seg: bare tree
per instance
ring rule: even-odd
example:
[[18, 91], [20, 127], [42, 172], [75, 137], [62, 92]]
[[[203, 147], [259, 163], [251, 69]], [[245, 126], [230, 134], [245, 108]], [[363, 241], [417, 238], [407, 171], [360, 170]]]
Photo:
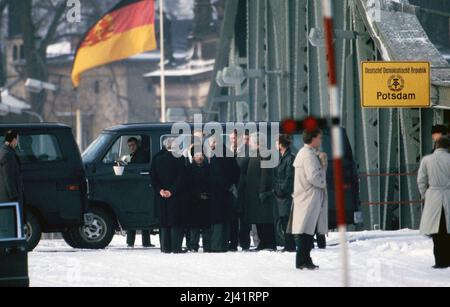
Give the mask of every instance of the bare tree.
[[[5, 84], [6, 78], [6, 74], [5, 67], [3, 50], [3, 46], [0, 45], [0, 86], [2, 86]], [[0, 3], [0, 25], [2, 24], [3, 20], [3, 16], [8, 3], [8, 0], [1, 0]]]
[[[45, 30], [46, 34], [39, 42], [38, 37], [38, 33], [43, 30], [38, 28], [33, 18], [33, 0], [22, 0], [17, 4], [17, 8], [20, 12], [22, 32], [24, 44], [24, 54], [26, 63], [23, 72], [23, 78], [30, 78], [47, 81], [48, 77], [48, 74], [46, 62], [46, 52], [48, 45], [52, 42], [62, 18], [66, 9], [66, 0], [59, 0], [55, 5], [53, 1], [45, 1], [50, 4], [49, 11], [46, 18], [50, 21]], [[34, 110], [42, 115], [46, 95], [44, 90], [40, 93], [36, 94], [30, 94], [30, 100]]]

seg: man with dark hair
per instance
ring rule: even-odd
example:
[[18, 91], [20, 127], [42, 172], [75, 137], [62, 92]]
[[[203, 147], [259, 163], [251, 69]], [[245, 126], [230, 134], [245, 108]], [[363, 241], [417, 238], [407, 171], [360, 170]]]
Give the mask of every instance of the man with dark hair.
[[[274, 171], [274, 190], [276, 205], [276, 212], [277, 219], [286, 233], [287, 227], [292, 205], [292, 197], [294, 186], [294, 180], [295, 170], [293, 164], [296, 156], [292, 153], [291, 148], [292, 141], [288, 135], [280, 135], [277, 142], [277, 145], [280, 152], [280, 160], [279, 164]], [[285, 233], [284, 252], [295, 252], [296, 250], [294, 238], [291, 234]]]
[[434, 153], [424, 158], [419, 169], [418, 180], [419, 190], [425, 203], [420, 230], [422, 235], [433, 236], [435, 260], [436, 262], [434, 269], [444, 269], [450, 267], [450, 171], [450, 140], [446, 137], [441, 137], [436, 144], [436, 149]]
[[131, 159], [130, 164], [140, 164], [149, 163], [149, 153], [145, 153], [147, 152], [141, 147], [138, 139], [134, 137], [130, 137], [127, 142], [130, 153]]
[[5, 136], [5, 141], [3, 145], [0, 149], [0, 202], [19, 202], [22, 206], [23, 200], [23, 185], [20, 167], [20, 161], [15, 151], [19, 143], [19, 137], [18, 132], [14, 130], [9, 130]]
[[297, 250], [296, 267], [301, 270], [315, 270], [319, 268], [313, 262], [310, 255], [313, 244], [313, 237], [316, 233], [324, 235], [328, 234], [328, 203], [326, 173], [328, 165], [327, 154], [319, 152], [322, 144], [322, 131], [318, 129], [311, 131], [305, 131], [303, 137], [305, 145], [298, 154], [294, 162], [295, 171], [294, 188], [294, 203], [288, 227], [288, 232], [294, 235], [298, 235], [297, 244]]

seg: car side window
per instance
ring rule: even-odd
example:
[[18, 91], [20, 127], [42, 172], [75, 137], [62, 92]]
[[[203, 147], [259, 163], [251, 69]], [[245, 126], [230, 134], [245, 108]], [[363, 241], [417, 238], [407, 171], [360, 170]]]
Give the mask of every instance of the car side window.
[[140, 164], [149, 164], [151, 161], [151, 140], [150, 136], [144, 135], [123, 135], [118, 138], [114, 143], [105, 156], [102, 161], [105, 164], [113, 164], [122, 163], [127, 165]]
[[60, 148], [59, 144], [55, 136], [51, 135], [40, 134], [38, 135], [20, 135], [19, 140], [19, 144], [16, 150], [18, 156], [22, 164], [27, 164], [47, 162], [57, 162], [63, 160], [63, 157]]

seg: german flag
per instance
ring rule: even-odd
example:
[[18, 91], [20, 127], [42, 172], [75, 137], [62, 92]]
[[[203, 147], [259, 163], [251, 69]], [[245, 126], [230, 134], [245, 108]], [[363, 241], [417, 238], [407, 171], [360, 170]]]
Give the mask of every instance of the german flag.
[[154, 0], [123, 0], [110, 11], [101, 18], [85, 35], [77, 49], [72, 72], [72, 80], [74, 87], [78, 87], [80, 83], [80, 75], [84, 72], [96, 67], [127, 58], [134, 55], [147, 51], [153, 50], [157, 48], [154, 23], [155, 17]]

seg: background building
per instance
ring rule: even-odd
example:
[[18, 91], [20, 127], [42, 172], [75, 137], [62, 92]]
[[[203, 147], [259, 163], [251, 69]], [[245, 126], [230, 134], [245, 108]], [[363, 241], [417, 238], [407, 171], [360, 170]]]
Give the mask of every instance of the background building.
[[[0, 34], [0, 49], [3, 55], [3, 59], [0, 71], [0, 85], [11, 95], [29, 104], [34, 115], [0, 112], [0, 122], [36, 122], [42, 117], [44, 121], [65, 123], [76, 128], [76, 111], [80, 110], [82, 125], [82, 142], [82, 150], [105, 128], [123, 123], [158, 122], [161, 115], [159, 62], [161, 53], [157, 50], [139, 55], [83, 73], [81, 84], [77, 91], [72, 88], [70, 77], [76, 47], [83, 35], [91, 25], [116, 4], [119, 0], [97, 1], [82, 1], [82, 17], [80, 23], [71, 23], [66, 20], [66, 1], [53, 2], [49, 0], [38, 1], [24, 0], [32, 6], [30, 15], [23, 16], [26, 10], [22, 2], [6, 1], [7, 5], [2, 9]], [[167, 75], [167, 102], [168, 120], [189, 120], [195, 112], [201, 112], [205, 106], [210, 83], [213, 79], [213, 68], [219, 34], [224, 1], [210, 0], [165, 0], [165, 7]], [[26, 79], [30, 77], [55, 84], [57, 89], [53, 92], [30, 93], [25, 86]], [[39, 57], [32, 59], [26, 51], [27, 38], [23, 34], [25, 16], [34, 24], [35, 32], [33, 44]], [[156, 20], [158, 42], [159, 40], [159, 20]], [[38, 53], [44, 46], [46, 51]], [[49, 36], [50, 31], [54, 31], [53, 35]]]

